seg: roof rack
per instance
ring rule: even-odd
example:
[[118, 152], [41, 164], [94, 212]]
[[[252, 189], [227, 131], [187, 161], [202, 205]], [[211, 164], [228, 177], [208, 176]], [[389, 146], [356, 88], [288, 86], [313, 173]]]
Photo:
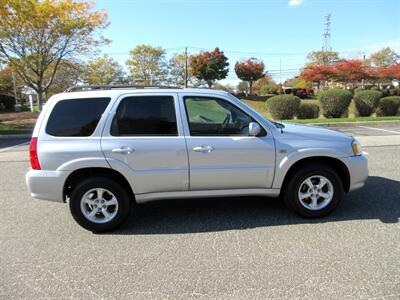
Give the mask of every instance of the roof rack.
[[81, 86], [74, 86], [69, 88], [64, 92], [69, 92], [88, 91], [101, 90], [122, 89], [156, 89], [154, 88], [163, 89], [182, 89], [179, 87], [169, 86], [149, 85], [83, 85]]

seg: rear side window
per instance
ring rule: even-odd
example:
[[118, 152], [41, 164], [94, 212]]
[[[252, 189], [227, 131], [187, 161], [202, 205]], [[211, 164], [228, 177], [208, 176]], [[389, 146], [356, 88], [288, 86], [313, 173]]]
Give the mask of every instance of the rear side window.
[[51, 113], [46, 127], [46, 131], [49, 135], [63, 137], [70, 137], [89, 136], [93, 134], [102, 115], [110, 101], [110, 98], [88, 98], [86, 99], [75, 99], [61, 100], [56, 104]]
[[172, 96], [137, 96], [125, 98], [121, 101], [111, 126], [111, 135], [116, 136], [177, 136], [177, 125], [174, 104], [174, 100]]

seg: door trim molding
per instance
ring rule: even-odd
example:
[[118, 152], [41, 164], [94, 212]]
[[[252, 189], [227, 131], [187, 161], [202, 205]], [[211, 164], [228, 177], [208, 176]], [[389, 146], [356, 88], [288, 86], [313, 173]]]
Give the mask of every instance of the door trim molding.
[[278, 197], [280, 193], [280, 189], [225, 189], [223, 190], [207, 190], [187, 191], [165, 192], [150, 193], [140, 194], [136, 194], [135, 197], [137, 203], [143, 203], [155, 200], [168, 199], [196, 198], [209, 197], [249, 196], [255, 196]]

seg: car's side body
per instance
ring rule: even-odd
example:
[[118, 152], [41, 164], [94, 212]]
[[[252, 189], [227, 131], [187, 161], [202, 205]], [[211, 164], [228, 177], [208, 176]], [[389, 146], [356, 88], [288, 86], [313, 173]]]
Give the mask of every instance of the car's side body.
[[[347, 191], [351, 191], [362, 186], [367, 177], [365, 156], [354, 156], [350, 148], [351, 139], [336, 138], [334, 133], [328, 139], [323, 131], [320, 137], [317, 129], [306, 126], [292, 131], [290, 125], [282, 130], [253, 110], [229, 94], [221, 91], [192, 89], [164, 90], [124, 90], [90, 91], [59, 94], [51, 97], [38, 120], [32, 136], [39, 139], [38, 150], [42, 170], [30, 170], [26, 178], [33, 197], [43, 199], [58, 201], [65, 201], [65, 184], [69, 176], [77, 170], [94, 168], [103, 169], [112, 169], [119, 173], [128, 181], [138, 203], [157, 199], [187, 197], [250, 195], [278, 196], [286, 176], [293, 165], [305, 159], [320, 157], [331, 158], [344, 166], [348, 173]], [[256, 120], [267, 133], [262, 137], [246, 136], [209, 136], [203, 137], [191, 136], [183, 100], [185, 96], [208, 97], [216, 97], [233, 104]], [[149, 96], [152, 95], [173, 97], [178, 136], [165, 136], [115, 137], [110, 134], [111, 122], [121, 101], [128, 97]], [[48, 134], [44, 127], [54, 106], [63, 99], [97, 98], [104, 97], [110, 98], [110, 102], [103, 114], [93, 134], [89, 137], [56, 137]], [[217, 150], [208, 153], [191, 150], [202, 145], [210, 145]], [[131, 148], [133, 153], [119, 153], [114, 150], [123, 147]], [[302, 135], [300, 130], [316, 132], [311, 139], [309, 135]]]
[[30, 151], [32, 169], [26, 174], [26, 181], [32, 196], [36, 198], [69, 203], [72, 215], [81, 226], [92, 231], [106, 231], [117, 227], [127, 218], [132, 200], [140, 203], [159, 199], [205, 197], [217, 197], [253, 195], [275, 197], [281, 195], [286, 205], [304, 217], [318, 217], [328, 214], [338, 205], [344, 193], [362, 187], [368, 177], [367, 160], [359, 144], [354, 138], [338, 132], [321, 128], [271, 122], [230, 94], [222, 91], [195, 89], [118, 89], [108, 88], [94, 91], [69, 92], [53, 96], [44, 107], [35, 126], [31, 142]]

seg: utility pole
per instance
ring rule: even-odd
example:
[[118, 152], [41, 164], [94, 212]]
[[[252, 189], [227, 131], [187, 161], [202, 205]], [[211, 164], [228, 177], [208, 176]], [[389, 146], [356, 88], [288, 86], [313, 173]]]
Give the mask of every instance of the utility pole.
[[323, 42], [322, 51], [330, 51], [332, 50], [330, 42], [330, 38], [331, 36], [330, 31], [331, 19], [331, 15], [330, 13], [325, 16], [325, 21], [324, 25], [325, 25], [324, 29], [323, 38], [324, 38]]
[[280, 72], [279, 70], [280, 74], [280, 83], [282, 86], [282, 71], [281, 60], [281, 58], [279, 62], [280, 64]]
[[[362, 58], [365, 65], [366, 56], [364, 51], [362, 51]], [[365, 82], [364, 83], [364, 78], [363, 78], [361, 83], [361, 87], [364, 88]]]
[[187, 47], [185, 47], [185, 88], [189, 87], [188, 86], [188, 56]]

